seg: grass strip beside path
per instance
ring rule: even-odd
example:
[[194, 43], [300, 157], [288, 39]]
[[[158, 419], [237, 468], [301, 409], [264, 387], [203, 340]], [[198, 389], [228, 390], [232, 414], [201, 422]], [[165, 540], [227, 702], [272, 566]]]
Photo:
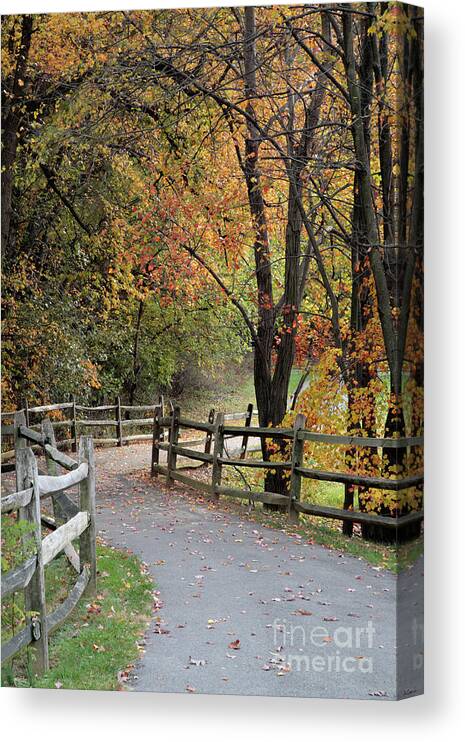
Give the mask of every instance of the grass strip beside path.
[[[100, 690], [116, 690], [121, 689], [127, 676], [126, 669], [131, 666], [140, 654], [145, 630], [150, 619], [153, 599], [153, 583], [144, 566], [135, 556], [107, 546], [99, 545], [97, 551], [98, 578], [96, 596], [82, 598], [75, 610], [59, 630], [50, 637], [50, 670], [44, 676], [34, 677], [30, 671], [30, 658], [26, 651], [2, 670], [2, 686]], [[65, 591], [71, 580], [75, 579], [65, 559], [61, 557], [49, 567], [47, 591], [52, 598]]]

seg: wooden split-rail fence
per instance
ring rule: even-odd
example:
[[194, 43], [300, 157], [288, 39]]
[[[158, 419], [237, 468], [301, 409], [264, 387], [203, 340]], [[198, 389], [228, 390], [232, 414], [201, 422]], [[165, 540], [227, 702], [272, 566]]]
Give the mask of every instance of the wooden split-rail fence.
[[[138, 441], [152, 440], [152, 475], [164, 474], [169, 482], [178, 481], [195, 489], [219, 496], [224, 495], [286, 507], [292, 520], [297, 521], [299, 513], [320, 517], [342, 520], [345, 534], [352, 535], [354, 523], [398, 529], [423, 520], [423, 511], [416, 511], [394, 517], [354, 510], [354, 495], [357, 487], [391, 491], [398, 491], [414, 487], [423, 488], [423, 474], [415, 474], [409, 477], [393, 478], [368, 476], [351, 472], [325, 471], [304, 466], [304, 442], [309, 441], [330, 445], [342, 445], [350, 449], [410, 449], [423, 446], [423, 437], [408, 437], [393, 439], [322, 434], [305, 429], [305, 418], [298, 415], [293, 429], [252, 427], [252, 420], [258, 414], [251, 403], [245, 412], [225, 414], [211, 410], [206, 423], [184, 418], [177, 407], [160, 397], [156, 405], [125, 405], [117, 398], [114, 405], [92, 406], [78, 405], [76, 401], [36, 407], [25, 406], [23, 411], [30, 428], [36, 430], [39, 426], [30, 422], [33, 415], [59, 411], [68, 418], [51, 422], [54, 429], [68, 430], [67, 437], [57, 442], [57, 447], [71, 446], [75, 450], [79, 431], [114, 428], [115, 435], [94, 438], [94, 443], [119, 446]], [[282, 470], [290, 472], [290, 496], [271, 492], [232, 488], [222, 484], [222, 470], [227, 466]], [[302, 481], [306, 478], [344, 485], [343, 508], [336, 508], [302, 501], [300, 497]], [[264, 438], [290, 442], [291, 453], [289, 461], [264, 461], [246, 456], [251, 438]], [[202, 481], [179, 471], [176, 466], [178, 456], [212, 466], [211, 482]], [[239, 453], [235, 458], [228, 455], [226, 440], [238, 437], [242, 438]], [[2, 451], [2, 470], [8, 469], [9, 463], [15, 456], [14, 450]], [[3, 424], [3, 420], [15, 413], [2, 413], [2, 433], [7, 436], [13, 433], [13, 425]], [[116, 417], [96, 419], [83, 416], [105, 414], [112, 411]], [[167, 464], [161, 464], [159, 453], [162, 449], [167, 452]], [[195, 431], [197, 438], [186, 440], [183, 436], [188, 431]], [[132, 427], [151, 431], [125, 434]]]
[[[24, 413], [27, 428], [40, 434], [41, 422], [32, 422], [34, 418], [49, 414], [60, 415], [61, 419], [51, 420], [51, 425], [57, 435], [56, 446], [60, 448], [70, 448], [76, 452], [79, 435], [90, 430], [94, 432], [94, 445], [121, 446], [138, 442], [151, 441], [153, 437], [153, 430], [154, 415], [157, 410], [162, 419], [167, 409], [170, 413], [174, 410], [171, 400], [165, 401], [161, 394], [156, 405], [123, 405], [117, 396], [114, 405], [89, 406], [77, 404], [75, 398], [71, 401], [30, 407], [25, 400], [23, 409], [1, 412], [1, 422], [2, 445], [1, 460], [2, 472], [14, 470], [15, 466], [14, 428], [13, 419], [16, 413]], [[250, 403], [246, 411], [226, 414], [225, 419], [229, 421], [243, 420], [245, 426], [249, 426], [257, 412]], [[200, 445], [202, 440], [187, 441], [188, 445]], [[213, 423], [215, 411], [211, 410], [208, 419]], [[32, 443], [33, 450], [40, 450], [40, 445]], [[115, 431], [110, 436], [108, 430]]]
[[[349, 472], [326, 471], [304, 466], [304, 445], [306, 441], [331, 445], [342, 445], [348, 448], [407, 449], [423, 445], [423, 437], [409, 437], [392, 439], [323, 434], [305, 429], [305, 416], [298, 413], [293, 429], [253, 427], [251, 423], [251, 411], [249, 406], [246, 426], [236, 426], [222, 413], [211, 415], [206, 423], [183, 418], [179, 407], [174, 407], [169, 416], [163, 417], [158, 408], [155, 412], [153, 432], [151, 476], [165, 475], [167, 483], [179, 482], [187, 486], [217, 496], [223, 495], [280, 506], [286, 509], [292, 522], [298, 522], [300, 514], [342, 520], [345, 534], [352, 535], [354, 523], [378, 526], [396, 530], [423, 520], [423, 511], [415, 511], [395, 517], [354, 510], [354, 492], [356, 487], [368, 488], [398, 492], [410, 488], [423, 486], [423, 474], [417, 474], [407, 477], [391, 478], [370, 476]], [[246, 467], [265, 470], [284, 470], [290, 474], [289, 495], [235, 488], [222, 484], [222, 474], [224, 467]], [[301, 485], [304, 478], [342, 484], [345, 492], [343, 509], [301, 501]], [[255, 458], [246, 458], [247, 442], [249, 438], [269, 439], [289, 442], [291, 452], [289, 461], [260, 460]], [[211, 466], [211, 476], [208, 482], [179, 471], [177, 461], [179, 456]], [[190, 443], [179, 439], [181, 432], [186, 430], [199, 431], [205, 435], [204, 450], [195, 450]], [[239, 456], [231, 457], [225, 448], [225, 439], [243, 437]], [[160, 451], [166, 451], [166, 464], [160, 464]], [[165, 441], [165, 431], [168, 431], [168, 441]]]
[[[155, 409], [159, 407], [163, 411], [166, 406], [161, 395], [157, 405], [123, 405], [117, 396], [114, 405], [104, 405], [90, 406], [78, 404], [74, 398], [73, 401], [36, 406], [29, 406], [26, 401], [22, 410], [1, 412], [2, 449], [8, 446], [8, 440], [15, 434], [12, 422], [15, 413], [20, 412], [24, 413], [27, 426], [32, 430], [39, 432], [41, 423], [32, 420], [45, 414], [60, 415], [62, 419], [55, 419], [50, 423], [59, 436], [57, 443], [58, 448], [70, 447], [76, 452], [79, 434], [103, 432], [103, 436], [94, 436], [95, 444], [121, 446], [134, 442], [152, 439], [152, 428]], [[15, 449], [11, 446], [8, 450], [1, 450], [2, 471], [14, 468], [14, 464], [9, 466], [8, 462], [13, 461], [15, 457]]]
[[[21, 564], [2, 574], [1, 595], [2, 599], [20, 591], [24, 593], [25, 627], [1, 645], [2, 663], [10, 659], [25, 647], [30, 645], [34, 648], [34, 670], [39, 674], [49, 668], [48, 649], [49, 637], [68, 617], [84, 594], [93, 594], [96, 590], [96, 525], [95, 502], [95, 470], [92, 437], [82, 436], [79, 440], [77, 461], [62, 452], [56, 447], [53, 427], [49, 420], [42, 421], [40, 433], [27, 426], [25, 412], [15, 413], [13, 426], [15, 442], [16, 474], [16, 492], [1, 498], [1, 514], [17, 512], [19, 519], [29, 522], [34, 544], [33, 554]], [[52, 611], [48, 611], [45, 590], [45, 572], [47, 565], [64, 552], [77, 574], [77, 580], [64, 601]], [[47, 473], [40, 472], [31, 445], [38, 446], [45, 457]], [[53, 518], [42, 513], [41, 501], [50, 497], [53, 503]], [[78, 506], [66, 495], [66, 491], [77, 486], [79, 491]], [[42, 539], [42, 526], [52, 531]], [[79, 553], [72, 545], [79, 538]], [[31, 535], [27, 532], [22, 538], [29, 542]], [[62, 475], [59, 468], [66, 470]]]

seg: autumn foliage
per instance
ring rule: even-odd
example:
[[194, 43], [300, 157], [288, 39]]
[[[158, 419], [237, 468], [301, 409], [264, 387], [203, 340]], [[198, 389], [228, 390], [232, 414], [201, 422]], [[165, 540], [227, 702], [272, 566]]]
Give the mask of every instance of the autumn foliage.
[[[217, 370], [253, 352], [255, 388], [261, 426], [291, 425], [296, 412], [305, 412], [308, 427], [321, 432], [394, 437], [421, 435], [423, 422], [422, 197], [423, 184], [422, 19], [420, 9], [392, 2], [333, 6], [185, 9], [4, 17], [2, 30], [3, 162], [2, 236], [4, 281], [3, 405], [15, 408], [26, 394], [34, 402], [51, 401], [75, 393], [100, 403], [118, 393], [130, 400], [151, 400], [158, 389], [167, 389], [182, 369], [197, 366]], [[309, 445], [305, 455], [320, 467], [396, 476], [421, 469], [421, 448], [398, 449], [396, 456]], [[392, 513], [419, 506], [423, 494], [417, 490], [388, 495], [380, 490], [359, 493], [363, 509]], [[295, 365], [310, 373], [292, 412], [287, 411], [288, 382]], [[287, 485], [283, 474], [265, 483], [278, 491]], [[265, 458], [282, 455], [269, 440], [262, 453]]]

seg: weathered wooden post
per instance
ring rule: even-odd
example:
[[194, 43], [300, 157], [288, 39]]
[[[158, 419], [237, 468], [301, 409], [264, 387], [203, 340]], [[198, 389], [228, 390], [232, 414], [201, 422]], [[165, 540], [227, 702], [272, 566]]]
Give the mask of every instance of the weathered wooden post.
[[117, 396], [115, 402], [116, 414], [117, 432], [117, 436], [118, 440], [117, 445], [118, 447], [122, 447], [123, 443], [123, 429], [122, 422], [121, 405], [121, 401], [119, 396]]
[[300, 413], [296, 417], [294, 424], [294, 429], [292, 450], [291, 463], [291, 475], [289, 497], [289, 506], [288, 510], [289, 518], [293, 523], [299, 523], [299, 514], [294, 504], [300, 500], [301, 484], [301, 476], [297, 469], [303, 465], [304, 440], [299, 437], [299, 432], [305, 428], [306, 420], [306, 416]]
[[214, 439], [213, 461], [212, 470], [212, 491], [214, 496], [219, 500], [219, 493], [217, 489], [221, 484], [222, 466], [219, 460], [223, 456], [224, 440], [224, 413], [220, 412], [216, 416], [215, 425], [213, 433]]
[[151, 477], [158, 477], [159, 451], [160, 453], [159, 445], [161, 438], [162, 427], [160, 425], [160, 420], [161, 416], [160, 411], [160, 406], [155, 407], [153, 427], [152, 452], [151, 465]]
[[[70, 500], [64, 491], [53, 493], [51, 497], [55, 523], [57, 527], [61, 524], [66, 522], [78, 512], [74, 502]], [[50, 445], [56, 448], [56, 443], [54, 431], [52, 424], [48, 417], [41, 422], [41, 431], [45, 443]], [[71, 543], [65, 546], [64, 551], [70, 562], [78, 573], [80, 572], [80, 563], [79, 556]], [[48, 476], [56, 476], [60, 474], [59, 468], [55, 461], [49, 456], [45, 449], [45, 457]]]
[[[164, 396], [160, 393], [158, 400], [158, 404], [160, 411], [160, 418], [163, 418], [165, 414], [165, 409]], [[165, 440], [165, 436], [164, 429], [162, 426], [161, 430], [161, 434], [160, 440], [163, 441]]]
[[[204, 452], [208, 454], [211, 452], [211, 447], [213, 435], [213, 431], [211, 430], [206, 433]], [[213, 425], [215, 418], [215, 409], [213, 408], [209, 411], [208, 422], [209, 424]]]
[[79, 463], [87, 462], [88, 466], [88, 473], [86, 478], [79, 483], [79, 507], [80, 511], [87, 511], [89, 516], [89, 523], [87, 527], [80, 536], [79, 543], [80, 564], [82, 569], [86, 563], [89, 567], [90, 573], [89, 582], [85, 593], [89, 595], [96, 593], [96, 575], [97, 569], [96, 546], [96, 517], [95, 494], [95, 467], [93, 441], [92, 436], [81, 436], [79, 443]]
[[[24, 452], [27, 447], [26, 439], [20, 435], [20, 427], [26, 425], [25, 411], [23, 410], [14, 413], [14, 437], [15, 459], [16, 469], [15, 467], [16, 491], [20, 491], [26, 488], [25, 482], [27, 482], [27, 459], [23, 456]], [[27, 587], [24, 592], [25, 612], [30, 611], [30, 600], [29, 596], [30, 592]], [[28, 520], [28, 512], [26, 508], [20, 508], [17, 514], [18, 520]], [[29, 535], [24, 533], [21, 537], [21, 544], [25, 550]]]
[[[14, 413], [14, 436], [15, 458], [16, 467], [15, 471], [16, 483], [16, 491], [21, 491], [27, 487], [27, 460], [24, 456], [24, 451], [28, 448], [26, 439], [20, 435], [20, 427], [26, 425], [25, 411], [24, 410]], [[31, 610], [30, 605], [30, 592], [29, 587], [24, 590], [25, 612], [27, 613]], [[20, 508], [17, 515], [19, 520], [30, 520], [30, 512], [25, 508]], [[27, 533], [21, 536], [21, 543], [24, 549], [26, 549], [29, 536]]]
[[25, 398], [24, 403], [25, 414], [26, 426], [29, 427], [30, 423], [29, 407], [27, 398]]
[[[344, 501], [343, 508], [346, 510], [353, 510], [354, 498], [354, 485], [345, 483], [344, 488]], [[342, 530], [345, 535], [352, 536], [353, 534], [353, 521], [343, 521], [342, 526]]]
[[37, 557], [37, 565], [33, 575], [25, 591], [25, 604], [26, 610], [29, 615], [28, 622], [31, 627], [33, 641], [31, 646], [34, 650], [33, 666], [35, 673], [41, 674], [49, 669], [47, 618], [45, 591], [45, 576], [42, 555], [42, 543], [40, 493], [37, 466], [33, 451], [29, 448], [23, 448], [18, 451], [17, 461], [23, 477], [21, 484], [21, 490], [32, 485], [33, 494], [29, 505], [24, 508], [24, 519], [30, 522], [33, 526], [35, 546]]
[[[54, 518], [57, 526], [67, 520], [67, 515], [65, 510], [62, 506], [63, 492], [57, 492], [52, 495], [52, 502]], [[41, 431], [45, 443], [49, 444], [54, 447], [56, 447], [56, 443], [55, 436], [52, 424], [49, 418], [45, 418], [41, 424]], [[56, 463], [49, 457], [45, 451], [46, 466], [48, 475], [55, 476], [59, 475], [58, 468]]]
[[18, 452], [26, 447], [26, 439], [20, 436], [20, 431], [19, 433], [20, 426], [26, 426], [26, 420], [24, 411], [14, 412], [14, 442], [16, 465], [16, 491], [19, 491], [25, 488], [20, 485], [24, 480], [24, 472], [21, 468], [24, 463], [23, 459], [18, 463]]
[[[74, 503], [71, 501], [66, 493], [61, 491], [51, 495], [54, 516], [57, 526], [65, 522], [75, 515], [78, 511]], [[53, 426], [49, 418], [45, 418], [41, 424], [41, 431], [44, 442], [56, 448], [56, 441]], [[44, 450], [48, 475], [52, 476], [56, 476], [60, 474], [59, 468], [56, 462], [49, 456], [46, 450]], [[75, 566], [77, 559], [77, 555], [73, 547], [70, 545], [64, 550]]]
[[177, 455], [173, 448], [178, 444], [179, 434], [179, 427], [180, 409], [177, 405], [173, 407], [171, 418], [171, 422], [169, 436], [169, 446], [167, 460], [167, 470], [166, 483], [170, 484], [174, 481], [171, 476], [171, 472], [176, 470]]
[[73, 453], [77, 451], [77, 425], [76, 402], [75, 397], [73, 394], [72, 399], [72, 403], [73, 405], [71, 409], [71, 416], [72, 414], [71, 421], [72, 421], [71, 428], [72, 449]]
[[[252, 422], [253, 410], [254, 408], [252, 403], [249, 403], [247, 409], [245, 421], [245, 427], [250, 427]], [[246, 433], [243, 437], [240, 454], [240, 459], [245, 459], [247, 449], [248, 439], [249, 437]]]

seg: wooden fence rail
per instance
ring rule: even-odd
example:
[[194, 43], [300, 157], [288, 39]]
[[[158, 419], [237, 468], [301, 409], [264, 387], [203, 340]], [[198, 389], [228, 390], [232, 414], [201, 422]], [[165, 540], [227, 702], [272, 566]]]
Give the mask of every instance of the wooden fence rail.
[[[27, 414], [28, 422], [25, 418], [25, 425], [28, 429], [27, 440], [33, 445], [42, 446], [41, 423], [30, 423], [31, 418], [35, 415], [52, 412], [61, 412], [69, 417], [67, 419], [50, 421], [50, 425], [55, 429], [69, 431], [69, 435], [55, 443], [57, 448], [70, 448], [76, 452], [79, 436], [83, 431], [110, 428], [116, 432], [110, 437], [101, 437], [94, 438], [94, 443], [99, 444], [122, 446], [131, 442], [152, 440], [153, 415], [157, 408], [161, 408], [162, 416], [165, 404], [161, 395], [157, 405], [122, 405], [118, 397], [113, 405], [88, 406], [77, 404], [76, 401], [36, 406], [26, 406], [20, 410], [1, 413], [2, 425], [1, 424], [2, 440], [14, 435], [14, 425], [6, 422], [14, 417], [15, 412]], [[14, 460], [16, 450], [12, 448], [1, 453], [2, 471], [14, 470], [14, 465], [10, 463]], [[89, 414], [113, 413], [115, 417], [96, 418], [84, 417]], [[140, 428], [146, 428], [147, 432], [130, 432], [133, 427]], [[138, 413], [137, 419], [130, 416], [134, 413]], [[141, 417], [142, 412], [150, 415], [147, 417]]]
[[[95, 443], [120, 445], [134, 441], [152, 440], [151, 476], [165, 475], [168, 481], [177, 481], [218, 496], [222, 494], [279, 505], [287, 504], [290, 519], [297, 521], [300, 512], [343, 521], [344, 533], [351, 534], [354, 522], [384, 525], [383, 516], [370, 513], [358, 513], [353, 510], [354, 487], [365, 487], [395, 491], [423, 485], [423, 475], [400, 478], [373, 477], [353, 472], [324, 471], [303, 466], [303, 448], [306, 441], [350, 448], [405, 449], [424, 445], [421, 437], [391, 439], [318, 433], [305, 429], [305, 422], [298, 416], [294, 428], [266, 428], [252, 425], [252, 419], [258, 413], [250, 404], [245, 412], [222, 414], [211, 410], [207, 421], [198, 421], [183, 417], [179, 409], [169, 400], [167, 406], [161, 396], [156, 405], [122, 405], [118, 397], [113, 405], [90, 406], [80, 405], [75, 402], [27, 407], [28, 416], [43, 412], [68, 409], [71, 419], [50, 422], [52, 430], [70, 426], [72, 437], [58, 442], [55, 447], [56, 453], [48, 458], [65, 468], [66, 455], [56, 449], [61, 446], [72, 445], [75, 449], [78, 430], [113, 426], [117, 432], [116, 437], [95, 439]], [[256, 492], [221, 486], [222, 471], [224, 466], [281, 470], [290, 472], [290, 497], [271, 492]], [[332, 508], [300, 502], [301, 483], [303, 478], [342, 484], [345, 488], [344, 509]], [[289, 441], [291, 448], [291, 460], [278, 462], [246, 458], [248, 440], [252, 438], [272, 438], [278, 441]], [[211, 482], [202, 482], [176, 469], [179, 456], [212, 466]], [[389, 528], [398, 528], [423, 518], [422, 511], [387, 519]], [[39, 425], [29, 425], [27, 439], [32, 447], [44, 447], [44, 434], [38, 431]], [[238, 458], [231, 458], [225, 449], [225, 440], [243, 437]], [[115, 418], [95, 419], [79, 419], [77, 415], [90, 412], [97, 413], [114, 412]], [[131, 426], [151, 428], [151, 433], [123, 434]], [[14, 451], [2, 452], [2, 471], [15, 456]], [[181, 434], [188, 430], [201, 434], [200, 438], [185, 440]], [[14, 425], [2, 425], [2, 433], [14, 435]], [[160, 451], [167, 451], [167, 465], [160, 463]], [[2, 413], [2, 419], [11, 418], [14, 413]], [[140, 417], [140, 413], [153, 413], [153, 417]], [[138, 413], [137, 418], [130, 418], [131, 413]]]
[[[1, 499], [1, 513], [5, 514], [17, 511], [19, 519], [30, 523], [34, 539], [34, 553], [21, 564], [2, 575], [1, 596], [3, 600], [16, 591], [23, 591], [26, 617], [26, 626], [1, 645], [1, 663], [10, 659], [27, 645], [34, 647], [34, 669], [39, 674], [49, 669], [48, 648], [49, 635], [65, 621], [84, 594], [94, 594], [96, 590], [96, 524], [95, 501], [95, 470], [92, 437], [82, 436], [79, 441], [79, 460], [75, 461], [57, 449], [55, 442], [53, 428], [49, 420], [43, 421], [40, 434], [27, 427], [25, 410], [14, 415], [14, 425], [17, 491]], [[45, 592], [45, 567], [63, 551], [78, 574], [78, 578], [64, 601], [51, 612], [47, 611]], [[32, 448], [27, 446], [28, 441], [38, 445], [45, 454], [48, 474], [40, 474]], [[54, 520], [41, 515], [41, 499], [52, 497]], [[79, 508], [65, 494], [65, 490], [75, 486], [79, 487]], [[45, 523], [52, 531], [42, 539], [42, 527]], [[73, 542], [79, 539], [79, 555], [74, 548]], [[57, 465], [66, 470], [64, 474], [57, 474]]]
[[[248, 409], [245, 426], [230, 425], [231, 415], [218, 414], [207, 422], [194, 421], [183, 417], [176, 406], [167, 418], [156, 414], [154, 420], [151, 474], [155, 477], [160, 474], [166, 477], [167, 483], [177, 481], [188, 486], [217, 496], [224, 495], [286, 507], [291, 520], [297, 523], [300, 514], [342, 520], [345, 534], [352, 535], [353, 523], [362, 523], [398, 529], [423, 520], [423, 511], [416, 511], [394, 517], [366, 512], [358, 512], [353, 509], [353, 497], [354, 487], [363, 487], [397, 492], [408, 488], [419, 487], [423, 484], [423, 474], [394, 478], [369, 476], [352, 472], [325, 471], [304, 466], [304, 445], [306, 441], [334, 445], [341, 445], [351, 448], [406, 449], [424, 445], [421, 437], [410, 437], [390, 439], [316, 433], [305, 429], [305, 416], [298, 414], [293, 428], [267, 428], [251, 426], [252, 410]], [[254, 491], [226, 486], [221, 484], [223, 468], [227, 467], [290, 471], [289, 495], [263, 491]], [[304, 478], [343, 484], [345, 488], [344, 508], [334, 508], [300, 501], [301, 485]], [[263, 438], [290, 442], [290, 460], [280, 461], [246, 458], [247, 441], [249, 437]], [[177, 456], [211, 465], [211, 479], [207, 482], [181, 472], [177, 468]], [[178, 439], [183, 428], [204, 432], [208, 435], [208, 448], [203, 451], [194, 450]], [[225, 449], [224, 440], [244, 436], [239, 458], [231, 458]], [[167, 465], [160, 463], [160, 451], [167, 451]], [[168, 444], [161, 438], [165, 428], [168, 432]]]
[[[40, 451], [43, 443], [41, 422], [31, 423], [32, 416], [52, 412], [61, 412], [68, 415], [68, 419], [48, 421], [55, 431], [66, 431], [66, 437], [54, 442], [56, 448], [69, 448], [76, 451], [79, 434], [88, 430], [93, 432], [99, 429], [109, 428], [115, 432], [111, 437], [94, 437], [94, 445], [111, 445], [120, 447], [135, 442], [149, 441], [153, 439], [153, 426], [154, 416], [157, 412], [164, 423], [171, 418], [164, 418], [166, 407], [171, 411], [172, 405], [170, 399], [166, 405], [163, 395], [159, 395], [157, 405], [123, 405], [117, 396], [114, 405], [103, 405], [95, 406], [79, 405], [76, 401], [36, 406], [26, 405], [21, 410], [1, 412], [1, 429], [3, 446], [8, 445], [7, 441], [14, 436], [14, 425], [6, 421], [14, 419], [15, 413], [25, 413], [24, 424], [28, 431], [26, 437], [33, 450]], [[204, 424], [191, 421], [193, 425], [192, 429], [206, 434], [204, 438], [184, 441], [183, 444], [193, 446], [204, 444], [207, 454], [211, 445], [215, 410], [210, 410], [209, 423]], [[246, 411], [230, 413], [224, 416], [227, 421], [244, 420], [245, 426], [249, 426], [253, 416], [258, 414], [251, 404]], [[15, 448], [8, 449], [1, 452], [2, 471], [14, 471]], [[90, 414], [114, 413], [114, 418], [110, 414], [104, 418], [81, 417]], [[163, 442], [166, 425], [160, 428], [161, 442]], [[147, 429], [147, 432], [132, 432], [131, 428]], [[244, 432], [243, 446], [247, 447], [247, 432]], [[149, 416], [140, 417], [144, 413]], [[62, 466], [62, 461], [56, 461]]]

